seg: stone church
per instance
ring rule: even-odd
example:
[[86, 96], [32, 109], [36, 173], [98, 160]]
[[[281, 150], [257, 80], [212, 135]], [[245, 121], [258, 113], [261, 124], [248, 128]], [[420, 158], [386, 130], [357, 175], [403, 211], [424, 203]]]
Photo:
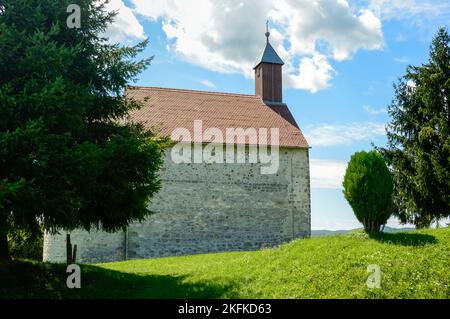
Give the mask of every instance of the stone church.
[[[283, 62], [269, 42], [270, 33], [266, 32], [266, 45], [254, 68], [255, 80], [255, 95], [249, 95], [148, 87], [129, 87], [126, 96], [143, 101], [144, 107], [130, 114], [130, 120], [141, 122], [148, 128], [158, 128], [160, 133], [192, 149], [195, 158], [195, 148], [202, 150], [206, 147], [207, 137], [201, 139], [195, 131], [195, 124], [201, 123], [203, 132], [210, 127], [225, 133], [230, 128], [248, 132], [250, 128], [257, 132], [267, 128], [273, 138], [275, 127], [278, 136], [266, 143], [258, 143], [278, 153], [276, 168], [273, 172], [263, 174], [263, 167], [269, 165], [258, 157], [256, 161], [249, 160], [252, 151], [257, 147], [251, 138], [233, 138], [232, 149], [244, 149], [242, 161], [228, 161], [229, 153], [223, 154], [224, 161], [175, 161], [173, 149], [167, 150], [164, 164], [160, 172], [161, 189], [152, 201], [150, 209], [154, 212], [145, 222], [132, 224], [124, 231], [114, 233], [77, 231], [71, 232], [71, 241], [78, 246], [77, 261], [86, 263], [216, 252], [250, 250], [271, 247], [297, 239], [310, 236], [310, 191], [309, 146], [282, 97], [282, 70]], [[45, 235], [43, 259], [50, 262], [64, 262], [66, 257], [65, 232], [56, 235]], [[181, 129], [185, 134], [182, 138], [174, 137], [174, 131]], [[221, 144], [215, 140], [216, 145], [223, 146], [229, 143], [229, 139]]]

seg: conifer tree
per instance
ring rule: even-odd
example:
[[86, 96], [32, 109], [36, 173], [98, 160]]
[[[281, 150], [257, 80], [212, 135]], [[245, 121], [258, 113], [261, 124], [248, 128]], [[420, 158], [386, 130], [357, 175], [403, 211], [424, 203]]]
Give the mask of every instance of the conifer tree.
[[7, 235], [16, 231], [35, 232], [40, 226], [49, 231], [100, 228], [106, 231], [117, 231], [134, 221], [143, 220], [149, 213], [148, 202], [159, 188], [157, 173], [162, 161], [163, 146], [151, 132], [145, 131], [142, 126], [124, 121], [129, 111], [139, 107], [139, 103], [125, 99], [124, 91], [127, 84], [149, 65], [151, 59], [137, 60], [137, 56], [148, 45], [146, 40], [134, 46], [122, 46], [111, 44], [102, 35], [116, 14], [106, 11], [104, 1], [78, 0], [80, 18], [78, 27], [68, 19], [72, 13], [68, 8], [75, 1], [61, 0], [0, 0], [0, 261], [9, 261]]
[[450, 101], [450, 36], [445, 28], [441, 28], [431, 43], [429, 62], [417, 67], [409, 66], [406, 73], [395, 86], [395, 97], [388, 110], [392, 119], [387, 129], [388, 143], [387, 147], [380, 150], [389, 164], [394, 177], [396, 214], [403, 223], [414, 223], [418, 228], [429, 227], [433, 221], [450, 216], [450, 113], [449, 109]]

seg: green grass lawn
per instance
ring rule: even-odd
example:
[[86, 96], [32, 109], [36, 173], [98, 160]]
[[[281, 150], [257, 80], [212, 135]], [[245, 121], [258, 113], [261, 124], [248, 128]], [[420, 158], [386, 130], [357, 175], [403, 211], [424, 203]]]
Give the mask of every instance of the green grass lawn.
[[[337, 236], [299, 240], [274, 249], [249, 252], [237, 252], [142, 260], [82, 266], [82, 289], [68, 290], [65, 285], [66, 277], [65, 266], [30, 262], [20, 262], [0, 271], [0, 298], [20, 297], [43, 298], [238, 298], [450, 298], [450, 227], [442, 229], [380, 235], [376, 238], [370, 238], [361, 231]], [[366, 283], [368, 277], [367, 266], [371, 264], [379, 265], [382, 272], [381, 289], [368, 289]]]

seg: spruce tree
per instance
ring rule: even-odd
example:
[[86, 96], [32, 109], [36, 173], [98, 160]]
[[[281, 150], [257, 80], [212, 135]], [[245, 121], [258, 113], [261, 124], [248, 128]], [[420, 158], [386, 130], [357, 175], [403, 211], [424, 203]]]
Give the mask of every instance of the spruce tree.
[[134, 46], [121, 46], [109, 43], [102, 35], [115, 16], [115, 12], [107, 12], [103, 1], [77, 0], [81, 15], [79, 28], [68, 24], [68, 6], [75, 2], [71, 0], [0, 0], [0, 262], [9, 260], [7, 235], [20, 230], [32, 233], [42, 226], [47, 231], [100, 228], [111, 232], [119, 230], [132, 222], [143, 220], [149, 213], [148, 202], [159, 188], [157, 173], [162, 161], [163, 146], [150, 131], [145, 131], [141, 125], [128, 123], [125, 119], [129, 111], [140, 106], [138, 102], [125, 99], [125, 86], [150, 64], [150, 59], [137, 60], [137, 56], [148, 45], [146, 40]]
[[396, 214], [403, 223], [414, 223], [418, 228], [429, 227], [433, 221], [450, 216], [450, 117], [449, 113], [450, 97], [450, 36], [445, 28], [441, 28], [431, 43], [429, 62], [420, 66], [409, 66], [406, 73], [395, 86], [395, 98], [389, 108], [389, 114], [392, 119], [387, 129], [388, 143], [386, 148], [380, 149], [391, 168], [394, 177]]

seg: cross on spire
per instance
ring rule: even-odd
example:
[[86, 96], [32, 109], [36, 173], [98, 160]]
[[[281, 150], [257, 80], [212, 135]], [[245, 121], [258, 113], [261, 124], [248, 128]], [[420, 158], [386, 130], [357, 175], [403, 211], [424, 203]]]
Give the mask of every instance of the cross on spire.
[[267, 39], [267, 43], [269, 43], [270, 32], [269, 31], [269, 20], [267, 20], [266, 23], [266, 31], [265, 35]]

